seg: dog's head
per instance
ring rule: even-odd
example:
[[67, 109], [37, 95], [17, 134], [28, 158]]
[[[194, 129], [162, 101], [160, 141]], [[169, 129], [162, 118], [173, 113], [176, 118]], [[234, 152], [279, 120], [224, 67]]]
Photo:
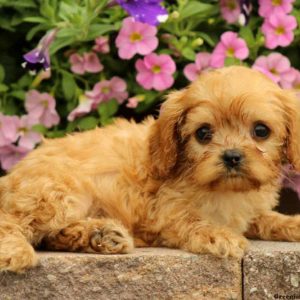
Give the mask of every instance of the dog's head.
[[149, 142], [152, 175], [163, 180], [172, 176], [188, 176], [197, 184], [212, 190], [222, 190], [245, 191], [258, 188], [279, 178], [283, 161], [289, 161], [294, 167], [296, 171], [300, 171], [300, 106], [296, 98], [289, 92], [281, 89], [270, 80], [257, 71], [242, 67], [229, 67], [205, 73], [186, 89], [171, 93], [161, 109], [160, 117], [153, 126]]

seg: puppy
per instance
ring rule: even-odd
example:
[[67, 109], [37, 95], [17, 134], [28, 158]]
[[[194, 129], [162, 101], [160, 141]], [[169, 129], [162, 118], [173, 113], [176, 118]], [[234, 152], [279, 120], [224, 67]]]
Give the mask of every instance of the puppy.
[[104, 254], [127, 253], [140, 246], [161, 246], [181, 249], [195, 253], [211, 253], [220, 257], [241, 257], [248, 244], [246, 237], [270, 240], [300, 241], [300, 216], [285, 216], [271, 210], [276, 206], [280, 187], [282, 164], [288, 162], [300, 172], [300, 107], [293, 95], [281, 89], [259, 72], [242, 67], [229, 67], [204, 74], [186, 89], [171, 93], [162, 107], [159, 119], [148, 118], [142, 125], [119, 119], [114, 125], [53, 140], [47, 140], [18, 164], [8, 175], [0, 179], [0, 269], [19, 272], [36, 264], [38, 260], [33, 247], [43, 244], [47, 249], [68, 251], [95, 252]]

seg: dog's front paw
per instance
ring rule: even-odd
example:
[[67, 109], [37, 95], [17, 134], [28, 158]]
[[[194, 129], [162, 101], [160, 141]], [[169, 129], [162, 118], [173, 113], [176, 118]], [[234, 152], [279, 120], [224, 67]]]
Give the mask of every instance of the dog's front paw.
[[108, 223], [101, 227], [95, 229], [91, 232], [90, 239], [90, 247], [96, 252], [105, 254], [128, 253], [132, 251], [134, 247], [133, 240], [125, 228], [118, 226], [114, 224], [110, 224]]
[[207, 251], [208, 252], [213, 254], [219, 257], [226, 257], [230, 256], [239, 258], [242, 257], [249, 244], [247, 239], [242, 236], [240, 236], [230, 232], [225, 231], [212, 235], [210, 235], [209, 240], [209, 241], [205, 247], [204, 247]]

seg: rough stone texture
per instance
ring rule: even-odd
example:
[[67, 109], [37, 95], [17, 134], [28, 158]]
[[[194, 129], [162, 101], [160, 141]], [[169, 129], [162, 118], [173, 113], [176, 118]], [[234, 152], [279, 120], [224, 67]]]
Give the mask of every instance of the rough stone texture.
[[243, 260], [243, 279], [244, 300], [281, 299], [300, 299], [300, 243], [276, 242], [268, 242], [256, 241], [252, 243], [250, 251], [245, 256]]
[[89, 254], [55, 253], [40, 253], [40, 266], [20, 275], [8, 273], [0, 274], [0, 299], [23, 300], [28, 299], [32, 300], [37, 299], [84, 299], [88, 300], [93, 299], [101, 300], [128, 299], [132, 300], [137, 299], [219, 299], [241, 299], [241, 282], [242, 278], [241, 269], [241, 261], [233, 259], [224, 260], [208, 255], [195, 255], [178, 250], [146, 248], [137, 250], [133, 254], [108, 256]]

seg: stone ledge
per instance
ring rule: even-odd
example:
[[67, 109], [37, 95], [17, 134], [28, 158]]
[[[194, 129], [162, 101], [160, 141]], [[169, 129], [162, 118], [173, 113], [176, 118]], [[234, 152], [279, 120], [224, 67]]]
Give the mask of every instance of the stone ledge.
[[300, 299], [300, 243], [278, 242], [272, 242], [254, 241], [252, 244], [250, 249], [243, 259], [243, 281], [244, 299], [258, 300], [265, 299], [278, 299]]
[[253, 241], [250, 249], [241, 262], [240, 260], [232, 259], [223, 260], [209, 255], [196, 255], [177, 250], [157, 248], [141, 248], [128, 255], [120, 255], [108, 256], [92, 254], [65, 253], [55, 252], [40, 252], [40, 266], [20, 275], [9, 273], [0, 274], [0, 300], [71, 299], [101, 299], [109, 300], [120, 299], [227, 299], [241, 299], [243, 290], [243, 299], [248, 300], [274, 299], [274, 296], [287, 296], [291, 299], [300, 299], [300, 243], [269, 242]]
[[234, 259], [223, 260], [209, 255], [196, 255], [177, 250], [150, 248], [139, 248], [133, 254], [125, 255], [115, 255], [109, 256], [89, 254], [61, 253], [40, 253], [40, 266], [20, 275], [8, 273], [0, 275], [0, 299], [8, 300], [41, 299], [98, 299], [108, 300], [119, 299], [202, 299], [241, 299], [241, 261]]

